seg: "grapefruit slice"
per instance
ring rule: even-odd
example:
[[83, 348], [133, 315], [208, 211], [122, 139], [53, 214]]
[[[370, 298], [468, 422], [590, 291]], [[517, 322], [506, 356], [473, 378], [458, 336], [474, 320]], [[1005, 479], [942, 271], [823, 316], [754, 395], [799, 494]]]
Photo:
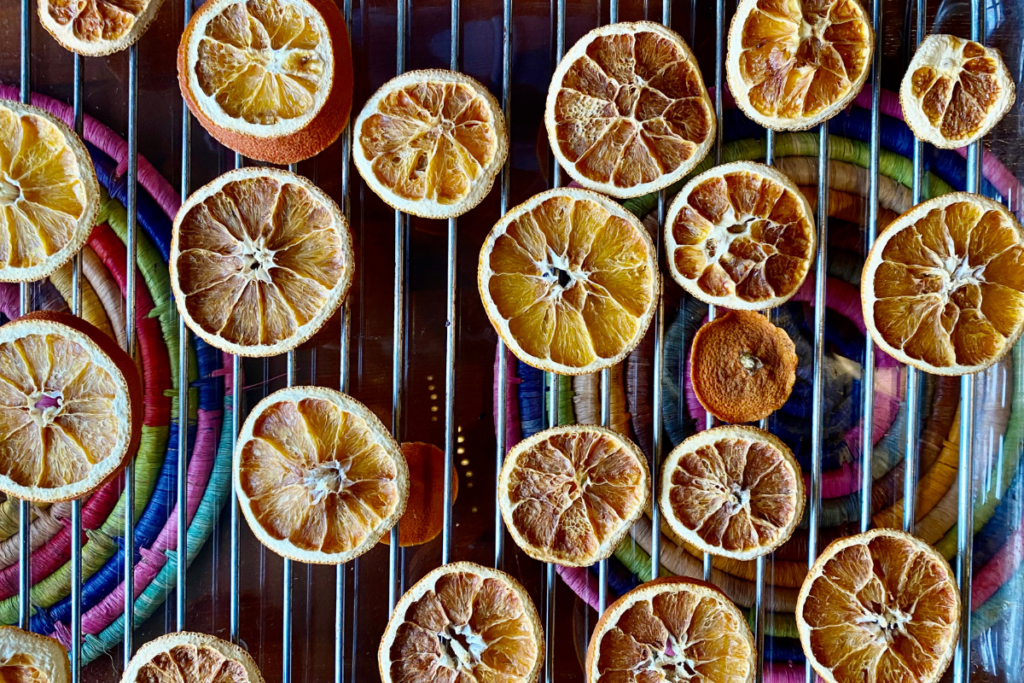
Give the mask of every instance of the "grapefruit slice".
[[264, 679], [252, 657], [241, 647], [207, 634], [183, 631], [159, 637], [143, 645], [131, 659], [121, 679], [122, 683], [167, 683], [172, 680], [178, 683], [264, 683]]
[[15, 683], [69, 683], [71, 679], [70, 663], [67, 652], [58, 640], [19, 629], [13, 626], [0, 626], [0, 681]]
[[38, 11], [40, 22], [59, 44], [68, 50], [84, 56], [104, 56], [120, 51], [137, 42], [149, 27], [163, 4], [163, 0], [80, 0], [39, 0]]

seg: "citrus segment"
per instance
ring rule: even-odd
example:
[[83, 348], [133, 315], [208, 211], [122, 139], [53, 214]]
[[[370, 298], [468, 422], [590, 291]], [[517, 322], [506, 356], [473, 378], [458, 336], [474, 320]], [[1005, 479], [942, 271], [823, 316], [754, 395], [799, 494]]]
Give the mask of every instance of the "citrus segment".
[[162, 636], [144, 644], [130, 661], [121, 679], [122, 683], [263, 683], [263, 678], [251, 656], [241, 647], [206, 634], [183, 631]]
[[91, 159], [83, 143], [63, 122], [41, 109], [8, 101], [0, 101], [0, 282], [29, 282], [48, 276], [69, 261], [88, 239], [99, 209], [100, 191]]
[[525, 589], [508, 574], [467, 562], [454, 562], [429, 572], [400, 599], [393, 612], [379, 647], [378, 658], [383, 683], [465, 683], [472, 682], [531, 683], [537, 679], [543, 659], [544, 641], [537, 612]]
[[0, 626], [0, 681], [14, 683], [69, 683], [71, 679], [70, 665], [67, 652], [61, 643], [54, 638], [40, 635], [11, 626]]
[[389, 204], [408, 213], [429, 218], [444, 218], [462, 215], [477, 205], [487, 194], [507, 155], [508, 141], [504, 118], [498, 103], [485, 87], [472, 78], [456, 72], [437, 70], [410, 71], [384, 84], [365, 105], [356, 121], [353, 154], [358, 171], [374, 192]]
[[753, 638], [742, 613], [718, 589], [701, 581], [678, 577], [655, 579], [629, 591], [608, 608], [596, 625], [586, 654], [586, 680], [590, 683], [618, 683], [628, 681], [666, 681], [698, 679], [708, 683], [749, 683], [755, 676], [755, 654]]
[[568, 566], [587, 566], [608, 557], [642, 513], [648, 499], [649, 473], [645, 459], [637, 447], [614, 431], [591, 425], [553, 427], [519, 443], [506, 457], [498, 481], [498, 499], [503, 518], [514, 540], [531, 557]]
[[42, 25], [64, 48], [84, 56], [103, 56], [125, 49], [139, 40], [151, 24], [164, 0], [39, 0], [38, 15]]
[[277, 554], [303, 562], [338, 564], [359, 556], [375, 544], [404, 513], [409, 487], [409, 471], [402, 452], [378, 419], [365, 406], [338, 391], [314, 387], [293, 387], [273, 393], [258, 404], [244, 423], [234, 454], [234, 480], [243, 513], [257, 538]]
[[741, 110], [755, 122], [775, 130], [804, 130], [832, 117], [856, 97], [867, 78], [873, 53], [874, 37], [870, 22], [859, 0], [818, 0], [811, 2], [796, 0], [740, 0], [729, 30], [726, 69], [729, 88]]
[[814, 259], [816, 236], [811, 207], [798, 187], [785, 175], [763, 164], [741, 161], [716, 167], [692, 179], [677, 195], [670, 207], [666, 221], [665, 236], [669, 269], [674, 279], [691, 294], [706, 302], [732, 309], [758, 310], [778, 306], [795, 294], [804, 281]]
[[961, 607], [957, 585], [947, 562], [937, 551], [908, 533], [886, 529], [878, 529], [835, 541], [818, 557], [801, 588], [795, 610], [802, 648], [819, 676], [828, 683], [850, 683], [866, 680], [888, 683], [910, 680], [920, 683], [934, 683], [940, 679], [952, 659], [958, 634]]
[[621, 23], [599, 27], [581, 38], [563, 58], [553, 76], [548, 92], [545, 118], [550, 144], [558, 161], [581, 186], [616, 197], [635, 197], [666, 187], [684, 176], [706, 156], [714, 140], [716, 124], [711, 104], [694, 55], [679, 34], [653, 22]]
[[478, 282], [486, 312], [504, 341], [518, 358], [538, 368], [563, 374], [587, 374], [617, 364], [638, 344], [652, 319], [658, 288], [653, 244], [645, 229], [635, 217], [613, 201], [586, 190], [565, 188], [541, 193], [508, 212], [490, 232], [481, 251]]
[[1009, 110], [1015, 99], [1014, 82], [998, 50], [951, 35], [928, 35], [918, 48], [901, 83], [900, 100], [905, 120], [916, 136], [941, 148], [953, 148], [965, 146], [980, 139], [991, 130]]
[[977, 372], [994, 364], [1012, 347], [1024, 329], [1024, 278], [1020, 267], [1024, 260], [1024, 233], [1014, 216], [1001, 204], [981, 196], [965, 193], [954, 193], [921, 203], [895, 220], [879, 237], [865, 262], [862, 278], [862, 305], [867, 328], [877, 345], [898, 360], [935, 374], [958, 375]]

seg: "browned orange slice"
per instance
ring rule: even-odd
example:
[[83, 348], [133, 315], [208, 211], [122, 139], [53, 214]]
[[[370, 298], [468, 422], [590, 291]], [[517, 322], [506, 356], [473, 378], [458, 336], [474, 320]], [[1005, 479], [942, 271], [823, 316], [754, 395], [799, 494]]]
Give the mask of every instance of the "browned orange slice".
[[239, 646], [207, 634], [184, 631], [165, 635], [148, 642], [140, 648], [130, 661], [121, 679], [121, 683], [165, 683], [171, 681], [178, 683], [264, 683], [264, 679], [252, 657]]
[[0, 681], [15, 683], [69, 683], [71, 679], [70, 664], [67, 651], [58, 640], [19, 629], [13, 626], [0, 626]]
[[124, 49], [138, 41], [151, 24], [163, 3], [163, 0], [38, 0], [38, 16], [43, 27], [66, 49], [85, 56], [104, 56]]

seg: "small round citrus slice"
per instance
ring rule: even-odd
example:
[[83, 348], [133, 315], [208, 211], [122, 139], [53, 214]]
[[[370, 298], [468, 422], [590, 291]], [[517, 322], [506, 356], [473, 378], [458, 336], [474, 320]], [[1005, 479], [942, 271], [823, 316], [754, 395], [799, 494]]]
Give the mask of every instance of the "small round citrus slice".
[[526, 590], [508, 574], [469, 562], [454, 562], [431, 571], [404, 594], [395, 607], [379, 646], [378, 659], [382, 683], [432, 683], [436, 681], [457, 682], [532, 683], [537, 680], [543, 660], [544, 641], [538, 614]]
[[796, 607], [796, 620], [803, 651], [819, 676], [827, 683], [853, 683], [857, 681], [936, 683], [951, 662], [957, 639], [962, 609], [956, 582], [947, 561], [929, 545], [907, 533], [888, 529], [877, 529], [832, 542], [814, 563], [799, 592]]
[[805, 492], [801, 470], [790, 450], [780, 439], [760, 429], [743, 426], [722, 426], [700, 432], [688, 438], [672, 451], [663, 465], [659, 504], [667, 523], [677, 535], [706, 553], [742, 560], [748, 560], [771, 552], [789, 539], [800, 520], [805, 502]]
[[[401, 443], [401, 449], [408, 465], [410, 486], [406, 508], [399, 522], [400, 547], [417, 546], [431, 541], [441, 533], [444, 517], [444, 452], [432, 444], [420, 442]], [[452, 502], [458, 497], [458, 472], [452, 468]], [[390, 544], [390, 535], [384, 535], [380, 542]]]
[[804, 130], [832, 117], [854, 99], [866, 82], [874, 48], [874, 37], [870, 21], [859, 0], [821, 0], [814, 2], [786, 2], [775, 0], [740, 0], [729, 29], [726, 68], [728, 85], [740, 109], [755, 122], [774, 130]]
[[63, 266], [80, 250], [90, 235], [99, 210], [100, 190], [91, 159], [83, 143], [64, 123], [44, 110], [4, 99], [0, 104], [0, 282], [28, 282], [44, 278]]
[[39, 0], [38, 11], [40, 22], [56, 41], [68, 50], [84, 56], [105, 56], [124, 49], [137, 42], [149, 27], [163, 4], [163, 0], [129, 0], [125, 1], [99, 0]]
[[555, 70], [547, 95], [545, 122], [551, 147], [559, 163], [581, 186], [615, 197], [637, 197], [666, 187], [682, 178], [706, 156], [715, 138], [716, 122], [710, 100], [693, 53], [682, 37], [660, 24], [645, 21], [616, 23], [591, 30], [570, 49]]
[[629, 211], [607, 198], [584, 189], [563, 188], [540, 193], [504, 215], [487, 236], [481, 251], [477, 281], [486, 312], [501, 338], [521, 361], [543, 370], [568, 375], [588, 374], [618, 364], [640, 342], [653, 317], [659, 285], [653, 243], [645, 228]]
[[900, 101], [905, 121], [917, 137], [940, 148], [950, 149], [966, 146], [987, 134], [1010, 109], [1015, 99], [1015, 84], [998, 50], [948, 34], [927, 35], [918, 48], [901, 82]]
[[375, 194], [393, 207], [414, 215], [438, 219], [462, 215], [478, 205], [488, 193], [507, 156], [508, 138], [504, 116], [497, 101], [484, 86], [474, 79], [461, 73], [441, 70], [419, 70], [406, 73], [387, 82], [366, 102], [354, 125], [353, 156], [357, 170]]
[[178, 46], [177, 67], [180, 90], [189, 109], [207, 131], [222, 144], [247, 157], [278, 164], [290, 164], [314, 156], [336, 140], [348, 121], [352, 98], [352, 68], [350, 44], [344, 18], [334, 2], [327, 0], [210, 0], [201, 5], [186, 26]]
[[703, 325], [694, 337], [690, 359], [691, 384], [698, 399], [705, 409], [720, 420], [734, 424], [759, 421], [784, 405], [794, 386], [798, 361], [794, 344], [785, 331], [775, 326], [762, 315], [748, 311], [729, 311], [724, 315]]
[[761, 310], [776, 307], [794, 295], [803, 283], [815, 256], [815, 229], [811, 207], [798, 187], [786, 176], [775, 169], [755, 162], [741, 161], [715, 167], [689, 181], [672, 201], [665, 225], [665, 239], [669, 268], [673, 278], [688, 292], [702, 301], [736, 310]]
[[54, 638], [40, 635], [11, 626], [0, 626], [0, 681], [15, 683], [69, 683], [71, 679], [70, 665], [67, 651], [61, 643]]
[[315, 334], [333, 314], [347, 295], [354, 269], [354, 256], [349, 226], [337, 204], [309, 180], [279, 169], [250, 167], [229, 171], [194, 193], [180, 208], [174, 222], [170, 258], [171, 282], [178, 310], [191, 330], [211, 345], [233, 354], [255, 357], [275, 356], [295, 348]]
[[244, 423], [234, 453], [234, 483], [241, 508], [254, 534], [262, 543], [281, 556], [306, 563], [339, 564], [365, 553], [399, 520], [405, 509], [409, 491], [409, 470], [401, 450], [381, 422], [369, 409], [345, 394], [326, 388], [305, 386], [282, 389], [259, 402]]
[[131, 659], [121, 679], [121, 683], [161, 683], [169, 681], [180, 683], [265, 683], [255, 662], [249, 654], [239, 646], [204, 633], [182, 631], [165, 635], [144, 644]]
[[141, 382], [134, 362], [116, 343], [90, 324], [70, 314], [54, 312], [35, 312], [0, 326], [0, 491], [22, 500], [43, 503], [71, 500], [92, 492], [115, 476], [138, 445], [141, 433], [143, 406]]
[[587, 683], [615, 683], [621, 681], [682, 681], [694, 679], [709, 683], [750, 683], [755, 677], [755, 647], [753, 637], [742, 613], [720, 590], [702, 581], [680, 577], [666, 577], [647, 582], [628, 592], [612, 604], [598, 620], [587, 650], [585, 667]]
[[650, 476], [645, 458], [636, 446], [614, 431], [590, 424], [549, 428], [517, 444], [507, 455], [498, 479], [498, 502], [505, 524], [516, 543], [533, 558], [566, 566], [588, 566], [609, 557], [643, 511], [649, 498]]
[[1024, 329], [1024, 232], [1014, 216], [1003, 205], [982, 196], [966, 193], [951, 193], [917, 205], [891, 223], [879, 236], [866, 259], [861, 280], [861, 297], [865, 323], [876, 344], [899, 361], [934, 374], [959, 375], [977, 372], [993, 365], [1012, 348]]

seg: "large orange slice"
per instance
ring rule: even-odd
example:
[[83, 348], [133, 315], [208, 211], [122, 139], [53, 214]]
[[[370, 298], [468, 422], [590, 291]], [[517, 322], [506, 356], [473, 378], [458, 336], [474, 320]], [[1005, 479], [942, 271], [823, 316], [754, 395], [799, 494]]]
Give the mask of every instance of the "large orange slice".
[[596, 625], [587, 650], [585, 669], [587, 683], [617, 683], [627, 681], [672, 681], [699, 680], [705, 683], [750, 683], [755, 677], [755, 648], [753, 638], [742, 612], [715, 587], [702, 581], [678, 577], [669, 577], [647, 582], [623, 595], [606, 610]]
[[900, 101], [905, 120], [916, 136], [938, 147], [947, 149], [965, 146], [980, 139], [991, 130], [1009, 110], [1015, 101], [1015, 85], [999, 51], [952, 35], [927, 35], [918, 48], [901, 82]]
[[121, 683], [242, 683], [264, 683], [263, 677], [250, 654], [237, 645], [203, 633], [182, 631], [165, 635], [144, 644], [131, 659], [121, 679]]
[[498, 480], [498, 502], [506, 525], [515, 542], [532, 558], [568, 566], [588, 566], [610, 556], [643, 511], [649, 498], [650, 476], [645, 457], [636, 446], [614, 431], [591, 425], [575, 425], [545, 430], [517, 444], [507, 455]]
[[775, 169], [755, 162], [741, 161], [715, 167], [689, 181], [672, 202], [665, 222], [665, 241], [670, 272], [675, 280], [692, 295], [706, 302], [732, 309], [761, 310], [778, 306], [794, 295], [803, 283], [815, 257], [815, 229], [811, 207], [798, 187], [786, 176]]
[[817, 559], [801, 587], [796, 606], [796, 619], [802, 647], [816, 673], [827, 683], [853, 683], [862, 681], [934, 683], [940, 679], [952, 659], [958, 634], [961, 607], [957, 586], [948, 563], [935, 549], [909, 534], [889, 529], [878, 529], [832, 542]]
[[333, 314], [347, 294], [354, 269], [354, 256], [348, 224], [337, 204], [311, 182], [292, 173], [271, 168], [250, 167], [229, 171], [194, 193], [180, 208], [174, 222], [170, 258], [171, 282], [178, 310], [191, 330], [212, 345], [233, 354], [258, 357], [275, 355], [291, 350], [310, 338]]
[[100, 190], [91, 159], [83, 143], [64, 123], [44, 110], [10, 101], [0, 101], [0, 282], [29, 282], [48, 276], [69, 261], [83, 246], [91, 233], [99, 209]]
[[659, 504], [667, 523], [678, 536], [705, 552], [745, 561], [769, 553], [789, 539], [800, 521], [805, 502], [805, 493], [801, 470], [790, 450], [780, 439], [760, 429], [743, 426], [723, 426], [700, 432], [686, 439], [670, 453], [663, 466]]
[[394, 609], [378, 650], [378, 662], [383, 683], [468, 683], [472, 681], [500, 683], [532, 683], [537, 680], [543, 660], [544, 641], [538, 614], [526, 590], [514, 579], [503, 572], [468, 562], [454, 562], [431, 571], [403, 595]]
[[679, 35], [658, 23], [645, 22], [619, 23], [599, 27], [586, 34], [566, 54], [553, 74], [547, 97], [545, 121], [551, 147], [559, 163], [581, 186], [615, 197], [636, 197], [668, 186], [684, 176], [706, 156], [715, 139], [716, 119], [693, 52]]
[[163, 3], [163, 0], [39, 0], [38, 11], [40, 22], [59, 44], [68, 50], [86, 56], [103, 56], [125, 49], [139, 40], [151, 24]]
[[876, 344], [897, 360], [934, 374], [959, 375], [977, 372], [991, 366], [1010, 350], [1024, 329], [1024, 232], [1012, 213], [994, 200], [968, 193], [951, 193], [919, 204], [899, 217], [881, 234], [866, 259], [861, 280], [861, 296], [865, 323]]
[[142, 423], [142, 392], [138, 372], [132, 359], [108, 337], [88, 323], [67, 313], [36, 312], [0, 326], [0, 490], [11, 496], [39, 503], [65, 501], [90, 493], [115, 476], [138, 445]]
[[345, 21], [336, 4], [330, 0], [210, 0], [199, 7], [182, 34], [177, 56], [178, 79], [182, 96], [194, 116], [209, 133], [227, 147], [247, 157], [278, 164], [290, 164], [314, 156], [336, 140], [348, 121], [352, 96], [352, 74], [351, 51]]
[[618, 204], [598, 194], [582, 189], [564, 188], [543, 192], [505, 214], [487, 236], [481, 251], [477, 281], [486, 312], [502, 339], [519, 359], [542, 370], [571, 375], [592, 373], [620, 362], [640, 341], [653, 318], [659, 283], [653, 243], [645, 228], [634, 216]]
[[409, 470], [400, 448], [379, 420], [368, 408], [346, 395], [326, 387], [291, 387], [275, 392], [256, 405], [242, 427], [234, 453], [234, 484], [241, 508], [255, 536], [270, 549], [285, 557], [306, 563], [339, 564], [365, 553], [399, 520], [405, 510], [409, 489]]
[[15, 683], [69, 683], [71, 679], [70, 665], [67, 651], [58, 640], [19, 629], [13, 626], [0, 626], [0, 681]]
[[741, 110], [755, 122], [775, 130], [804, 130], [832, 117], [854, 99], [866, 82], [873, 53], [874, 37], [870, 21], [859, 0], [740, 0], [729, 30], [726, 69], [729, 88]]

